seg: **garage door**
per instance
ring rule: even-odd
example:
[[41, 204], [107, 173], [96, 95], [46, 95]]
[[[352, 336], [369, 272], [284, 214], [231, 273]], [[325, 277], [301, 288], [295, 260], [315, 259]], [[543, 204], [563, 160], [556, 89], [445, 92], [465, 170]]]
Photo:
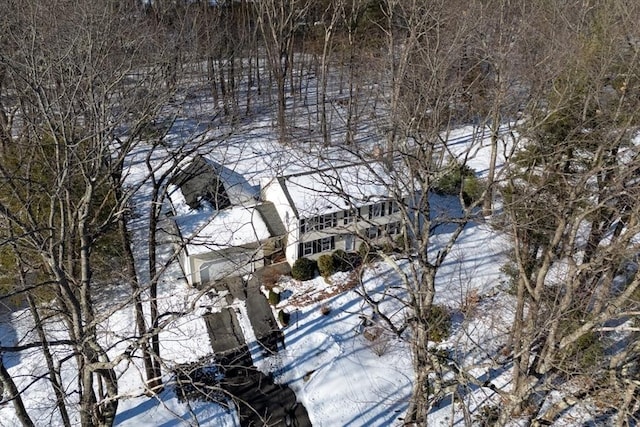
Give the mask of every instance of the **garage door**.
[[243, 276], [252, 273], [255, 269], [255, 257], [260, 260], [261, 256], [256, 257], [255, 251], [247, 252], [242, 252], [236, 251], [210, 261], [206, 261], [202, 263], [199, 270], [201, 283], [207, 283], [229, 277]]

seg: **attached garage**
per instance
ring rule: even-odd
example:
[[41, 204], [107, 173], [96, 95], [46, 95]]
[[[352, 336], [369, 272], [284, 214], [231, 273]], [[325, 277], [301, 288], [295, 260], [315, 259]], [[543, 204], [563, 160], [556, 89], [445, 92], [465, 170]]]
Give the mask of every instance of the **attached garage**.
[[194, 282], [199, 283], [208, 283], [228, 277], [232, 277], [243, 276], [252, 273], [263, 265], [263, 252], [261, 248], [241, 248], [235, 247], [220, 251], [198, 256], [192, 257], [193, 270], [195, 273]]
[[244, 276], [253, 272], [264, 265], [264, 244], [270, 240], [271, 236], [259, 212], [253, 207], [233, 207], [220, 211], [208, 212], [199, 211], [189, 215], [185, 215], [174, 218], [181, 237], [178, 243], [182, 245], [180, 259], [187, 281], [194, 286], [219, 280], [228, 277]]
[[260, 201], [259, 187], [250, 184], [238, 173], [200, 155], [196, 156], [182, 164], [175, 176], [171, 178], [168, 188], [169, 211], [176, 229], [177, 243], [181, 252], [180, 262], [188, 282], [192, 285], [212, 282], [228, 277], [244, 276], [251, 273], [264, 265], [265, 248], [277, 248], [274, 242], [281, 238], [284, 233], [284, 226], [276, 227], [266, 224], [265, 215], [279, 220], [276, 210]]
[[209, 223], [198, 229], [197, 234], [188, 237], [189, 242], [182, 247], [181, 261], [187, 280], [192, 286], [208, 283], [228, 277], [236, 277], [250, 274], [264, 265], [264, 247], [270, 236], [258, 212], [252, 208], [233, 208], [227, 211], [217, 213], [209, 219]]

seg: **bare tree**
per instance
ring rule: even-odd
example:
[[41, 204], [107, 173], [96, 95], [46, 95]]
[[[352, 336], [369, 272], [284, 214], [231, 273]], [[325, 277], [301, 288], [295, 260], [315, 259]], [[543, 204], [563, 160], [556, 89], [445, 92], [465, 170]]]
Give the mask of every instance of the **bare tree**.
[[[145, 69], [149, 37], [132, 29], [144, 29], [137, 15], [126, 10], [116, 15], [110, 5], [74, 4], [61, 1], [34, 4], [4, 19], [23, 19], [29, 26], [12, 26], [8, 36], [16, 39], [29, 38], [33, 42], [0, 58], [1, 66], [7, 74], [7, 90], [14, 98], [16, 111], [12, 138], [2, 158], [0, 173], [3, 195], [0, 203], [4, 235], [12, 239], [16, 261], [17, 292], [30, 292], [28, 300], [39, 339], [16, 346], [3, 342], [3, 352], [16, 352], [37, 346], [43, 350], [60, 415], [66, 425], [70, 424], [67, 405], [71, 396], [60, 378], [60, 365], [75, 364], [78, 373], [76, 387], [82, 425], [111, 425], [115, 417], [119, 396], [115, 367], [126, 354], [110, 355], [100, 339], [97, 327], [108, 314], [96, 313], [94, 292], [102, 274], [99, 266], [100, 242], [112, 235], [115, 225], [122, 218], [128, 197], [122, 193], [123, 163], [166, 98], [163, 93], [152, 94], [158, 81], [153, 63]], [[67, 339], [51, 339], [45, 332], [44, 323], [62, 321], [66, 326]], [[62, 354], [51, 348], [69, 348], [73, 357], [54, 360]], [[39, 301], [32, 299], [34, 290], [50, 297]], [[126, 141], [113, 144], [114, 135], [125, 133]], [[52, 311], [58, 314], [53, 317], [41, 315]]]
[[[513, 166], [510, 185], [503, 191], [514, 241], [514, 256], [517, 304], [512, 338], [514, 359], [512, 396], [502, 415], [502, 422], [520, 414], [526, 405], [534, 405], [533, 418], [551, 423], [565, 410], [587, 397], [596, 398], [607, 387], [618, 388], [625, 401], [611, 403], [619, 409], [619, 422], [637, 416], [637, 406], [628, 377], [637, 367], [632, 360], [636, 350], [632, 344], [612, 356], [606, 349], [614, 338], [608, 332], [611, 324], [622, 324], [636, 311], [638, 279], [628, 261], [635, 257], [634, 237], [637, 233], [637, 146], [632, 142], [638, 130], [637, 99], [633, 93], [637, 89], [638, 49], [629, 40], [635, 38], [627, 4], [616, 3], [606, 10], [595, 4], [587, 10], [570, 5], [555, 11], [556, 16], [573, 24], [570, 30], [582, 35], [572, 47], [577, 53], [569, 60], [563, 55], [563, 66], [550, 69], [544, 105], [537, 105], [521, 130], [529, 140]], [[562, 405], [554, 405], [544, 412], [540, 409], [545, 397], [561, 383], [576, 378], [582, 378], [581, 386], [569, 391]]]
[[[465, 105], [461, 120], [477, 125], [480, 133], [488, 131], [491, 150], [487, 172], [486, 183], [490, 188], [495, 187], [498, 152], [502, 147], [500, 143], [504, 136], [513, 138], [513, 130], [527, 104], [535, 99], [536, 93], [531, 83], [530, 70], [535, 67], [531, 62], [530, 54], [522, 54], [525, 50], [530, 49], [528, 28], [524, 23], [536, 17], [530, 5], [520, 2], [508, 2], [499, 0], [494, 2], [472, 2], [463, 13], [465, 21], [470, 21], [470, 30], [463, 41], [464, 46], [458, 67], [462, 89], [462, 101]], [[495, 195], [492, 189], [484, 194], [483, 209], [485, 216], [490, 216]]]
[[[329, 150], [332, 162], [350, 159], [368, 170], [370, 181], [385, 187], [388, 201], [402, 219], [402, 239], [381, 244], [378, 234], [368, 232], [377, 225], [365, 217], [359, 220], [370, 225], [360, 229], [359, 237], [396, 272], [404, 290], [402, 301], [410, 314], [405, 324], [398, 324], [378, 310], [381, 301], [363, 292], [363, 296], [373, 309], [398, 336], [409, 330], [415, 380], [405, 420], [406, 425], [426, 425], [431, 405], [447, 393], [444, 378], [450, 372], [449, 361], [429, 345], [439, 333], [442, 310], [433, 304], [436, 293], [436, 278], [440, 269], [449, 258], [460, 235], [477, 217], [477, 207], [482, 203], [483, 195], [477, 194], [470, 198], [461, 182], [450, 197], [458, 202], [455, 212], [439, 212], [432, 203], [439, 179], [450, 171], [441, 167], [443, 155], [452, 159], [452, 171], [464, 167], [480, 140], [470, 136], [467, 149], [455, 151], [449, 134], [460, 118], [462, 86], [460, 76], [456, 71], [464, 52], [464, 39], [469, 30], [470, 23], [457, 12], [459, 5], [442, 3], [426, 5], [422, 2], [394, 1], [385, 3], [384, 27], [388, 49], [376, 65], [380, 67], [378, 83], [387, 95], [377, 114], [386, 139], [386, 145], [355, 144], [336, 151]], [[455, 373], [466, 382], [474, 378], [462, 369]], [[449, 229], [445, 239], [434, 239], [444, 225]], [[393, 257], [388, 254], [388, 245], [396, 250]], [[340, 193], [349, 201], [349, 194]]]
[[[267, 54], [267, 58], [271, 72], [275, 80], [277, 97], [277, 126], [281, 139], [285, 141], [287, 134], [286, 109], [286, 84], [287, 76], [292, 72], [293, 46], [295, 36], [301, 25], [307, 24], [304, 19], [311, 2], [304, 0], [292, 0], [282, 1], [268, 0], [254, 3], [257, 10], [257, 21]], [[293, 92], [293, 86], [289, 89]]]

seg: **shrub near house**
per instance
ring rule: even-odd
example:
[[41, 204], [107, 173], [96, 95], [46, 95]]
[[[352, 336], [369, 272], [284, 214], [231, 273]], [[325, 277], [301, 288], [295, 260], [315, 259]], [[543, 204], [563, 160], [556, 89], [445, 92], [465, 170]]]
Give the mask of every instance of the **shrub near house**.
[[334, 269], [337, 272], [347, 272], [352, 270], [358, 266], [361, 261], [359, 255], [355, 253], [348, 253], [345, 251], [340, 249], [333, 252], [332, 256]]
[[297, 280], [304, 281], [313, 279], [315, 277], [315, 273], [317, 266], [316, 262], [307, 258], [302, 257], [295, 261], [291, 271], [292, 277]]
[[447, 171], [436, 183], [434, 187], [434, 192], [445, 195], [459, 195], [461, 192], [466, 206], [479, 199], [484, 189], [482, 184], [478, 179], [474, 170], [470, 167], [453, 162], [447, 166]]
[[324, 254], [319, 257], [317, 263], [319, 272], [325, 279], [335, 273], [336, 270], [333, 256], [329, 254]]

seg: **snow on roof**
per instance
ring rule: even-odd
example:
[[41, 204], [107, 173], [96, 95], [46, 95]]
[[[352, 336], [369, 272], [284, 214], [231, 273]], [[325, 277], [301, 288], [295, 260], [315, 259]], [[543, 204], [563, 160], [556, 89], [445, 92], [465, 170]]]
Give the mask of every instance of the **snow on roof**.
[[246, 246], [262, 241], [271, 237], [266, 224], [255, 206], [236, 206], [217, 211], [205, 203], [202, 209], [193, 210], [187, 205], [181, 192], [177, 187], [172, 185], [169, 189], [169, 196], [175, 212], [175, 220], [182, 236], [185, 240], [189, 240], [187, 250], [190, 255], [222, 250], [228, 248]]
[[243, 174], [216, 161], [209, 155], [198, 154], [186, 157], [178, 166], [179, 170], [187, 175], [209, 173], [214, 174], [222, 183], [227, 196], [231, 205], [239, 205], [254, 204], [259, 195], [259, 187], [251, 184]]
[[[216, 164], [216, 168], [222, 181], [231, 203], [236, 205], [254, 202], [259, 196], [259, 188], [250, 184], [242, 175], [235, 171], [222, 165]], [[208, 158], [207, 160], [211, 162]]]
[[371, 204], [377, 201], [388, 199], [391, 195], [391, 183], [385, 181], [389, 177], [380, 163], [363, 163], [300, 174], [281, 177], [281, 182], [294, 204], [299, 217], [302, 218], [330, 213]]
[[277, 143], [261, 140], [240, 148], [234, 145], [199, 154], [181, 163], [183, 170], [198, 155], [215, 169], [224, 185], [232, 205], [240, 205], [255, 204], [260, 184], [277, 178], [289, 198], [298, 217], [303, 218], [346, 210], [372, 204], [380, 200], [388, 199], [391, 195], [391, 190], [396, 186], [389, 182], [389, 174], [380, 162], [351, 162], [348, 151], [341, 151], [339, 147], [334, 147], [331, 164], [318, 158], [311, 158], [299, 155]]

